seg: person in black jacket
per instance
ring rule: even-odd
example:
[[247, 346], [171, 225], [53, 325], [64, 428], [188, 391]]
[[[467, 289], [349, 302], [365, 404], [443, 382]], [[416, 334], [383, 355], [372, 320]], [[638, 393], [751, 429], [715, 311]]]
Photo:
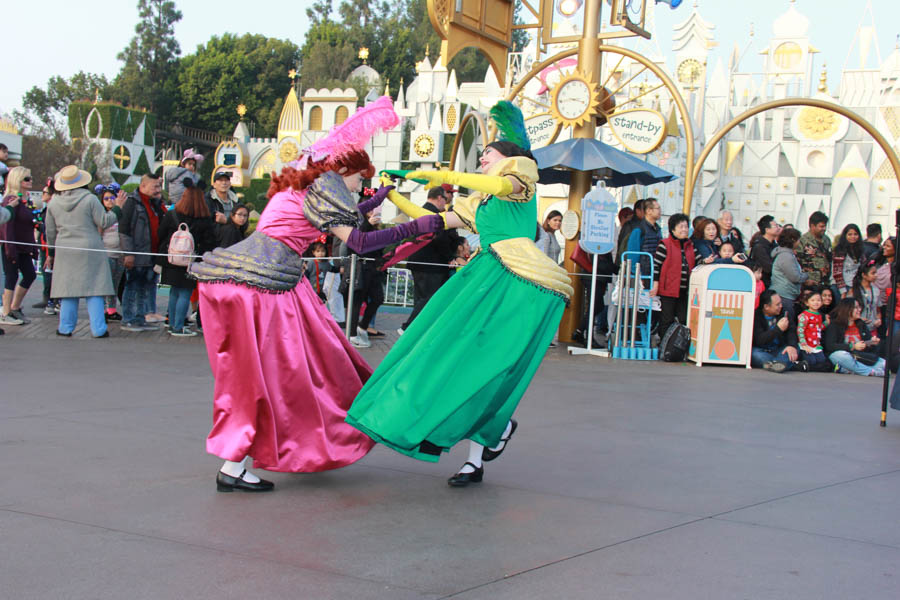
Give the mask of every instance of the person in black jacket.
[[870, 332], [868, 325], [861, 317], [861, 306], [854, 297], [841, 299], [832, 314], [829, 326], [825, 329], [823, 343], [825, 351], [831, 362], [837, 366], [838, 372], [880, 377], [884, 376], [885, 360], [877, 355], [877, 348], [880, 341], [878, 337]]
[[763, 275], [763, 282], [768, 290], [771, 286], [771, 282], [773, 262], [772, 254], [777, 247], [777, 239], [781, 232], [782, 228], [776, 221], [774, 216], [770, 215], [764, 215], [757, 223], [759, 230], [759, 235], [751, 242], [750, 258], [762, 267]]
[[628, 220], [622, 223], [617, 241], [616, 264], [616, 273], [621, 264], [622, 254], [628, 250], [628, 243], [632, 232], [644, 218], [644, 199], [639, 199], [634, 204], [632, 217]]
[[799, 359], [798, 343], [795, 325], [792, 321], [790, 314], [784, 310], [780, 296], [774, 290], [766, 289], [760, 296], [759, 308], [755, 311], [753, 330], [751, 364], [755, 368], [762, 368], [773, 372], [780, 373], [796, 368], [801, 371], [808, 371], [808, 363]]
[[226, 224], [215, 227], [216, 238], [215, 243], [216, 247], [228, 247], [246, 239], [246, 233], [249, 223], [249, 211], [248, 207], [240, 203], [236, 203], [233, 207], [231, 215]]
[[[194, 241], [194, 255], [199, 256], [215, 247], [214, 220], [200, 190], [192, 185], [186, 185], [181, 198], [174, 208], [166, 213], [159, 226], [159, 253], [168, 253], [172, 237], [182, 224], [186, 225]], [[184, 327], [192, 293], [196, 286], [196, 281], [187, 276], [187, 267], [172, 264], [166, 256], [157, 256], [156, 263], [162, 267], [161, 283], [170, 286], [168, 310], [169, 320], [169, 334], [177, 337], [196, 336], [197, 332]]]
[[[401, 334], [407, 329], [428, 301], [450, 276], [449, 264], [454, 257], [460, 241], [460, 237], [455, 230], [445, 230], [436, 234], [433, 240], [427, 245], [410, 256], [408, 260], [411, 263], [429, 263], [427, 264], [411, 264], [409, 268], [413, 275], [414, 291], [414, 305], [413, 310], [408, 318], [397, 332]], [[441, 185], [428, 190], [428, 200], [422, 207], [434, 213], [442, 213], [449, 202], [451, 193]]]

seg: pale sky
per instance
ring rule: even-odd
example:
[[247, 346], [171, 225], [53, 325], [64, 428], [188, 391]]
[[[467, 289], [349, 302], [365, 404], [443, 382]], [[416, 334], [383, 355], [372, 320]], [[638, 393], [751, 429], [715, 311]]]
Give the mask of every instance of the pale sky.
[[[22, 27], [5, 27], [3, 37], [5, 48], [0, 91], [0, 115], [21, 107], [22, 95], [34, 85], [44, 86], [50, 76], [57, 74], [67, 77], [81, 70], [103, 73], [111, 79], [121, 67], [115, 55], [126, 46], [133, 35], [137, 16], [136, 2], [128, 0], [78, 0], [12, 0], [4, 11], [4, 20], [27, 24]], [[305, 9], [312, 1], [277, 2], [278, 11], [267, 10], [273, 3], [258, 5], [248, 1], [227, 0], [181, 0], [177, 3], [184, 17], [175, 27], [183, 54], [191, 53], [213, 35], [225, 32], [254, 33], [290, 40], [301, 46], [307, 29]], [[756, 39], [741, 65], [743, 71], [758, 71], [762, 63], [758, 52], [766, 46], [771, 35], [772, 21], [788, 9], [791, 0], [753, 0], [742, 2], [731, 0], [700, 0], [699, 9], [705, 20], [715, 25], [714, 34], [720, 46], [713, 51], [709, 64], [711, 69], [719, 55], [727, 62], [736, 40], [743, 49], [747, 43], [750, 22], [755, 24]], [[809, 18], [811, 43], [822, 51], [816, 60], [817, 72], [824, 60], [829, 65], [829, 85], [833, 91], [838, 82], [837, 73], [844, 64], [866, 1], [796, 0], [797, 10]], [[881, 55], [884, 59], [894, 48], [900, 28], [900, 3], [895, 0], [871, 0]], [[679, 9], [671, 10], [664, 4], [657, 6], [657, 44], [665, 55], [672, 50], [671, 33], [673, 25], [686, 19], [691, 10], [692, 0], [685, 0]], [[855, 67], [858, 63], [855, 52], [850, 65]]]

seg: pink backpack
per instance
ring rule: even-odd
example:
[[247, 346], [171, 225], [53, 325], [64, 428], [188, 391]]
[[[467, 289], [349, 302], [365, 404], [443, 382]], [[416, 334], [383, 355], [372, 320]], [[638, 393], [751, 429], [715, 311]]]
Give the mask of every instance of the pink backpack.
[[173, 265], [177, 266], [186, 267], [190, 265], [193, 259], [192, 257], [195, 248], [194, 239], [186, 223], [180, 223], [178, 229], [173, 233], [169, 242], [168, 251], [168, 262]]

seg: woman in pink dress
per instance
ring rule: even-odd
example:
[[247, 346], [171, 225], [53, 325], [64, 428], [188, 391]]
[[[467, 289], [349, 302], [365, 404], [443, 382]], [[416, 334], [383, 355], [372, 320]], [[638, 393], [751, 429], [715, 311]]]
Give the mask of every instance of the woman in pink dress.
[[387, 97], [362, 109], [308, 150], [308, 158], [272, 177], [269, 202], [253, 235], [228, 249], [218, 248], [190, 267], [191, 274], [198, 279], [205, 340], [214, 379], [214, 423], [207, 440], [207, 451], [226, 461], [217, 475], [218, 491], [270, 491], [274, 485], [247, 471], [246, 460], [252, 456], [256, 468], [285, 472], [314, 472], [347, 466], [364, 456], [374, 444], [368, 437], [344, 422], [347, 411], [372, 370], [346, 339], [304, 275], [303, 251], [324, 232], [331, 232], [360, 254], [410, 237], [444, 228], [439, 216], [427, 217], [384, 230], [363, 233], [358, 230], [360, 211], [372, 210], [390, 191], [385, 187], [359, 208], [356, 201], [363, 179], [373, 176], [374, 168], [362, 147], [376, 130], [393, 127], [399, 121]]

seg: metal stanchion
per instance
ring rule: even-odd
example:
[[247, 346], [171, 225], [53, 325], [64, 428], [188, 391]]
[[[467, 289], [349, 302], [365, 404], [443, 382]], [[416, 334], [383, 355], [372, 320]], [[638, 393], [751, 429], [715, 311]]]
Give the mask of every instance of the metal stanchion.
[[634, 350], [636, 346], [636, 332], [638, 309], [640, 297], [640, 291], [642, 286], [641, 281], [641, 266], [639, 261], [636, 265], [635, 278], [634, 282], [635, 284], [631, 320], [630, 348], [632, 349], [632, 358], [635, 354]]
[[623, 285], [625, 279], [625, 275], [627, 271], [627, 266], [625, 271], [621, 269], [618, 275], [616, 288], [619, 292], [618, 297], [618, 305], [616, 310], [614, 349], [620, 347], [622, 314], [623, 311], [622, 296], [624, 292]]
[[630, 321], [629, 314], [629, 305], [631, 281], [633, 266], [633, 261], [629, 258], [626, 262], [627, 268], [624, 288], [620, 291], [619, 298], [619, 302], [624, 304], [622, 325], [623, 327], [621, 348], [626, 348], [628, 345], [628, 324]]
[[348, 290], [347, 303], [345, 319], [345, 336], [348, 340], [351, 336], [350, 328], [351, 326], [351, 315], [353, 310], [355, 279], [357, 267], [358, 255], [352, 253], [351, 258], [350, 275]]

